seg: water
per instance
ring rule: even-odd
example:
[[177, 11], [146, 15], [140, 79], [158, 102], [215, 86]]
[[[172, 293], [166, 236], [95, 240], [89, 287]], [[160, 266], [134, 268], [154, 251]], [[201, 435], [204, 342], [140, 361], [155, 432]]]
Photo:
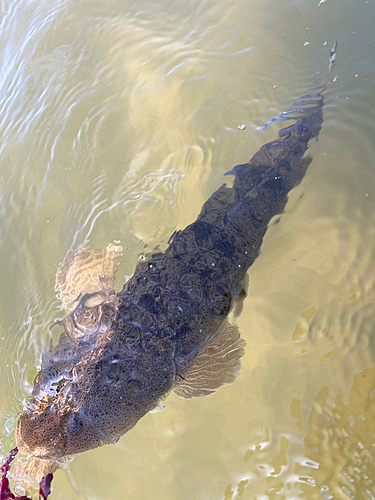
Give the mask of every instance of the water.
[[207, 1], [89, 1], [1, 0], [0, 133], [0, 443], [3, 456], [13, 446], [16, 417], [31, 387], [44, 347], [49, 345], [48, 325], [63, 315], [54, 290], [54, 274], [65, 253], [89, 238], [92, 247], [101, 247], [118, 239], [127, 250], [116, 281], [118, 290], [143, 254], [158, 245], [165, 249], [170, 233], [193, 221], [207, 197], [222, 183], [224, 172], [249, 159], [261, 145], [275, 137], [280, 124], [257, 129], [296, 100], [326, 66], [330, 45], [339, 40], [338, 64], [334, 70], [335, 81], [326, 100], [321, 137], [309, 150], [314, 159], [302, 184], [292, 192], [285, 213], [269, 227], [260, 256], [250, 271], [250, 294], [238, 323], [247, 347], [240, 379], [209, 398], [184, 401], [171, 394], [162, 413], [148, 415], [116, 445], [82, 454], [54, 477], [52, 498], [91, 499], [265, 499], [375, 499], [374, 445], [375, 387], [375, 262], [374, 247], [375, 193], [374, 33], [375, 5], [373, 0]]

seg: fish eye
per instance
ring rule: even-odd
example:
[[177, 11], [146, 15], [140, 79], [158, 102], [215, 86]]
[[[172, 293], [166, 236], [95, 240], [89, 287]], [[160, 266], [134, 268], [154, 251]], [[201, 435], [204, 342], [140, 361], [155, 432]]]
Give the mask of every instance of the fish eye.
[[78, 415], [74, 413], [73, 415], [72, 413], [69, 419], [69, 427], [73, 436], [75, 436], [81, 431], [83, 427], [83, 423], [81, 419]]
[[87, 309], [91, 309], [98, 306], [102, 304], [104, 300], [102, 294], [98, 292], [97, 293], [89, 294], [83, 297], [82, 301], [83, 305], [83, 307]]
[[140, 384], [138, 381], [133, 379], [128, 382], [127, 386], [131, 394], [139, 394], [140, 392], [141, 385]]

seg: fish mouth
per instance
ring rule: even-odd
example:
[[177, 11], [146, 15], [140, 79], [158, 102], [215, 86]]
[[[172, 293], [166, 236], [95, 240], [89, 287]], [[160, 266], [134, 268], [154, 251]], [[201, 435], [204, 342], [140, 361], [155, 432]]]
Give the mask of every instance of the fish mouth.
[[58, 469], [65, 466], [65, 461], [61, 461], [52, 459], [47, 459], [35, 456], [30, 456], [26, 458], [18, 458], [15, 465], [15, 480], [29, 486], [34, 482], [40, 482], [42, 478], [50, 474], [52, 474]]

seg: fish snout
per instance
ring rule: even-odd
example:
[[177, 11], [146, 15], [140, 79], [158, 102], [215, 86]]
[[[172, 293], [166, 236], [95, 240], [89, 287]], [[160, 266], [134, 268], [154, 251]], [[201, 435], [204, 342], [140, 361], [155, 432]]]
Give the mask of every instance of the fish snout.
[[40, 457], [45, 458], [58, 456], [63, 454], [64, 446], [64, 437], [61, 432], [61, 415], [52, 409], [48, 409], [39, 413], [27, 410], [19, 418], [16, 429], [16, 441], [18, 449], [22, 453], [29, 454]]

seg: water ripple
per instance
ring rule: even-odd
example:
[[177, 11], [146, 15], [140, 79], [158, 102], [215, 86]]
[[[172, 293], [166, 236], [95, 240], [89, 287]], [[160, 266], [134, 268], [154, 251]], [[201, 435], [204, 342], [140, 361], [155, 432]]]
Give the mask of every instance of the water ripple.
[[[14, 435], [8, 436], [23, 400], [30, 392], [37, 365], [50, 340], [48, 326], [63, 315], [54, 292], [54, 272], [67, 251], [89, 238], [92, 246], [100, 247], [115, 239], [121, 240], [127, 256], [118, 274], [119, 287], [132, 272], [138, 258], [158, 244], [163, 250], [172, 231], [193, 221], [205, 200], [223, 181], [222, 173], [250, 158], [261, 145], [277, 136], [277, 122], [262, 132], [256, 128], [289, 107], [326, 70], [324, 38], [341, 32], [338, 64], [325, 102], [323, 127], [319, 142], [309, 148], [314, 160], [302, 184], [292, 192], [285, 213], [271, 224], [262, 248], [262, 254], [251, 270], [251, 293], [238, 324], [249, 345], [238, 382], [209, 399], [185, 403], [170, 396], [167, 411], [157, 418], [146, 418], [115, 447], [98, 450], [74, 461], [74, 472], [61, 478], [55, 494], [62, 497], [129, 497], [137, 499], [165, 496], [169, 498], [319, 498], [342, 497], [373, 498], [372, 417], [375, 355], [374, 334], [375, 185], [374, 156], [373, 56], [362, 38], [354, 44], [346, 28], [361, 19], [361, 37], [373, 38], [372, 16], [363, 14], [370, 4], [357, 7], [355, 17], [349, 0], [336, 5], [334, 0], [318, 7], [306, 1], [272, 4], [265, 2], [192, 0], [188, 2], [101, 0], [1, 0], [0, 26], [2, 63], [0, 67], [0, 290], [0, 440], [8, 450]], [[127, 475], [112, 481], [114, 460]]]

